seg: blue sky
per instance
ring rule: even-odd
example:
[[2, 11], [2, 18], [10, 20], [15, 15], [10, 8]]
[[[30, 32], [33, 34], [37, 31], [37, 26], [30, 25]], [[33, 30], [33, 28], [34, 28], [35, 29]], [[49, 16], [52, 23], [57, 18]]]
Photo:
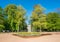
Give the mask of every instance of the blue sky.
[[46, 13], [50, 12], [55, 11], [56, 8], [60, 8], [60, 0], [0, 0], [0, 5], [3, 9], [6, 5], [11, 4], [21, 5], [26, 9], [27, 13], [26, 14], [29, 18], [33, 9], [33, 7], [35, 4], [39, 4], [43, 6], [43, 7], [47, 9], [45, 11]]

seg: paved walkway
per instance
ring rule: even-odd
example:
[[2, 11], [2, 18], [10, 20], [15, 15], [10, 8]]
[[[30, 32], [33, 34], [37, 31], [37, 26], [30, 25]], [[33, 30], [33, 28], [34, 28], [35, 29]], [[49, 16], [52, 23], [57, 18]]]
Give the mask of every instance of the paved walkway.
[[15, 36], [14, 36], [10, 33], [4, 33], [0, 34], [0, 42], [60, 42], [60, 34], [56, 34], [44, 36], [33, 38], [23, 38]]

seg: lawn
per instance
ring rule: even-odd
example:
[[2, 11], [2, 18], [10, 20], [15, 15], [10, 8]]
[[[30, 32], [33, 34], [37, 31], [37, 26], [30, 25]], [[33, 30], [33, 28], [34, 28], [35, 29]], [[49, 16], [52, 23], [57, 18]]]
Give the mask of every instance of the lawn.
[[52, 35], [50, 33], [46, 33], [36, 32], [18, 32], [12, 35], [17, 36], [25, 38], [37, 37], [43, 36], [46, 35]]

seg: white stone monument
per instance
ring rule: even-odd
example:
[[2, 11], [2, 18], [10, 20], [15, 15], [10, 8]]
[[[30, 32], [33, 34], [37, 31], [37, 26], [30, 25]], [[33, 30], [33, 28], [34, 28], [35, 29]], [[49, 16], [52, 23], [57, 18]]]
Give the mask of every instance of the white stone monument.
[[29, 25], [27, 26], [28, 32], [31, 32], [31, 25]]

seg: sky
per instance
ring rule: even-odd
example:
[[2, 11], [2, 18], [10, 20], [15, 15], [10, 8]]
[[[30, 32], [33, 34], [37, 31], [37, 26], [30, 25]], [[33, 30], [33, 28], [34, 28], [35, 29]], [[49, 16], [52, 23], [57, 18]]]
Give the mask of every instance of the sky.
[[25, 8], [27, 12], [26, 15], [28, 18], [28, 20], [26, 21], [28, 24], [29, 18], [31, 15], [33, 8], [34, 5], [38, 4], [42, 5], [42, 7], [46, 8], [45, 13], [51, 12], [56, 10], [54, 9], [60, 8], [60, 0], [0, 0], [0, 5], [3, 9], [4, 8], [9, 4], [21, 5]]

